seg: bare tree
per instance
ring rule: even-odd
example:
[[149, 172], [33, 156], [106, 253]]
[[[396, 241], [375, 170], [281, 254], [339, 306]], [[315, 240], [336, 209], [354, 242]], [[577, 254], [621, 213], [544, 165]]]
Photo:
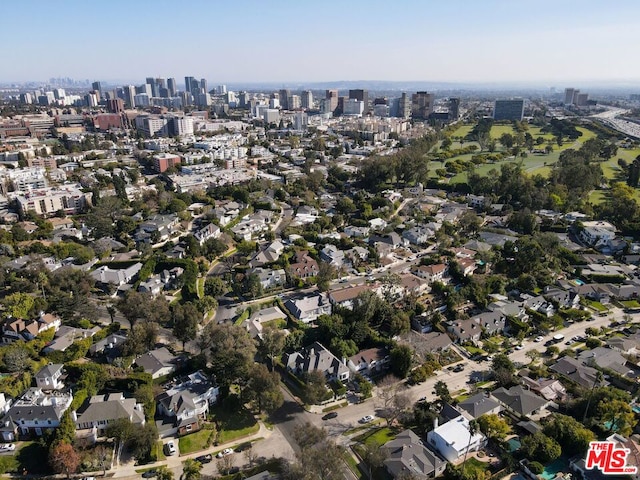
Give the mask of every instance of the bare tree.
[[259, 456], [257, 452], [254, 450], [252, 445], [248, 445], [250, 446], [244, 451], [244, 456], [248, 463], [250, 468], [253, 467], [254, 463], [255, 463]]
[[229, 471], [233, 466], [233, 457], [230, 455], [226, 455], [221, 458], [221, 459], [217, 461], [217, 466], [218, 470], [221, 475], [227, 475]]
[[378, 392], [378, 403], [377, 407], [380, 412], [380, 416], [386, 420], [389, 427], [400, 415], [404, 411], [410, 407], [411, 403], [410, 399], [403, 385], [394, 376], [387, 376], [381, 383]]

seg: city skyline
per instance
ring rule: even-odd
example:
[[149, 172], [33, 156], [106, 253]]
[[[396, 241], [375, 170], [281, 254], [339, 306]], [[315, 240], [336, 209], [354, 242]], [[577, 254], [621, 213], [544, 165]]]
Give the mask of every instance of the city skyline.
[[478, 5], [460, 1], [445, 4], [407, 0], [390, 7], [382, 1], [341, 3], [330, 1], [319, 6], [304, 2], [277, 1], [266, 4], [250, 0], [216, 5], [201, 1], [190, 2], [188, 10], [160, 0], [152, 5], [114, 0], [108, 7], [71, 0], [55, 3], [32, 0], [18, 4], [0, 5], [2, 18], [17, 19], [29, 12], [28, 22], [9, 21], [0, 36], [5, 48], [5, 64], [0, 81], [39, 81], [53, 77], [94, 78], [109, 82], [131, 81], [153, 75], [180, 79], [192, 74], [218, 83], [292, 83], [334, 81], [423, 81], [465, 83], [555, 84], [561, 82], [589, 82], [640, 83], [640, 66], [628, 61], [625, 45], [636, 45], [640, 35], [633, 20], [640, 12], [640, 5], [631, 1], [617, 2], [614, 9], [598, 2], [510, 2], [495, 0]]

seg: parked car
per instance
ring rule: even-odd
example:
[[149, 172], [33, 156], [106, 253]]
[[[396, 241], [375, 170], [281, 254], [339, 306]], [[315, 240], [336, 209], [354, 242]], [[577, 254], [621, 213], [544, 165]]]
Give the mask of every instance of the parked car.
[[205, 454], [207, 455], [202, 455], [195, 458], [195, 460], [201, 463], [202, 464], [210, 463], [211, 462], [213, 457], [212, 456], [211, 454]]
[[151, 469], [144, 472], [140, 475], [144, 478], [152, 478], [156, 476], [157, 476], [157, 472], [155, 469]]
[[330, 412], [323, 416], [322, 418], [323, 420], [327, 420], [335, 418], [338, 416], [338, 413], [334, 411], [335, 412]]
[[524, 349], [524, 346], [522, 345], [518, 345], [514, 348], [519, 351]]
[[457, 364], [453, 370], [455, 372], [460, 372], [464, 370], [464, 365], [460, 364]]
[[221, 458], [223, 457], [231, 454], [234, 453], [234, 450], [230, 448], [227, 448], [221, 451], [217, 454], [217, 458]]
[[361, 423], [365, 424], [370, 422], [374, 420], [374, 417], [371, 415], [366, 415], [360, 419], [360, 423]]
[[539, 336], [535, 338], [534, 342], [538, 343], [543, 341], [545, 337]]
[[0, 447], [0, 452], [3, 452], [14, 451], [16, 447], [15, 444], [11, 443], [7, 443], [9, 444], [1, 444]]
[[176, 453], [176, 449], [173, 441], [169, 441], [166, 445], [165, 443], [165, 451], [167, 455], [173, 455]]

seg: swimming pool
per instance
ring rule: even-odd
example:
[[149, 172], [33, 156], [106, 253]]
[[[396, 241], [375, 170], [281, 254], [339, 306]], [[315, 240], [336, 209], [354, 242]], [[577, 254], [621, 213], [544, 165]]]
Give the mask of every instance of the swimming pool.
[[557, 474], [568, 468], [568, 464], [566, 458], [560, 457], [548, 465], [544, 467], [544, 471], [539, 475], [546, 480], [553, 480]]
[[514, 437], [507, 441], [509, 452], [513, 453], [521, 447], [521, 443], [518, 437]]

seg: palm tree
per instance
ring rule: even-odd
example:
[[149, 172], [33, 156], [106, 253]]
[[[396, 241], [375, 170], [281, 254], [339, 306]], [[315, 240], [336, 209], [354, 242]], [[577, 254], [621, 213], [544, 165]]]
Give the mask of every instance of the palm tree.
[[199, 480], [201, 476], [202, 464], [194, 459], [187, 459], [184, 463], [183, 469], [183, 473], [180, 480]]
[[473, 436], [479, 431], [479, 426], [476, 419], [469, 421], [469, 426], [468, 428], [469, 432], [469, 436], [468, 445], [465, 454], [462, 466], [462, 477], [464, 477], [465, 468], [468, 454], [471, 443]]
[[114, 317], [116, 313], [116, 308], [112, 305], [108, 305], [106, 308], [107, 311], [110, 317], [110, 318], [112, 325], [114, 321]]

